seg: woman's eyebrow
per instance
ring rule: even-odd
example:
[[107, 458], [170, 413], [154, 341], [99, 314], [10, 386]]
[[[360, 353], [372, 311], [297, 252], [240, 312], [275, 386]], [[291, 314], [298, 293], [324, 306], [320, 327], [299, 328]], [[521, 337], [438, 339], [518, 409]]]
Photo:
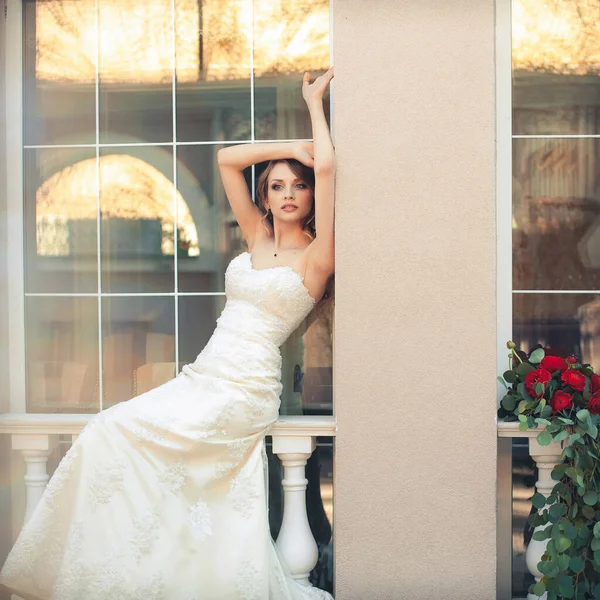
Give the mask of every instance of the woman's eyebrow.
[[[277, 181], [284, 181], [281, 179], [273, 179], [271, 180], [272, 182]], [[296, 177], [293, 181], [298, 181], [301, 179]]]

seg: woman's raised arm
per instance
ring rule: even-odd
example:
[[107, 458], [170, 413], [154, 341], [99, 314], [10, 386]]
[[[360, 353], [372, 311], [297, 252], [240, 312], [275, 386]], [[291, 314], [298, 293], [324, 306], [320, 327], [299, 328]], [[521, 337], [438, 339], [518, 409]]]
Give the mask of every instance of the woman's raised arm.
[[260, 211], [253, 201], [243, 174], [244, 169], [254, 164], [273, 159], [295, 157], [299, 146], [294, 142], [279, 142], [269, 143], [256, 143], [240, 144], [220, 149], [217, 154], [218, 165], [226, 195], [236, 219], [250, 249], [253, 245], [255, 233], [262, 216]]
[[334, 207], [335, 185], [335, 153], [323, 108], [323, 95], [327, 86], [334, 76], [334, 71], [332, 66], [327, 72], [317, 78], [314, 83], [310, 84], [310, 75], [307, 71], [304, 75], [302, 93], [308, 107], [311, 118], [313, 135], [314, 153], [315, 188], [315, 222], [316, 238], [312, 243], [314, 249], [309, 260], [323, 275], [328, 276], [334, 272]]

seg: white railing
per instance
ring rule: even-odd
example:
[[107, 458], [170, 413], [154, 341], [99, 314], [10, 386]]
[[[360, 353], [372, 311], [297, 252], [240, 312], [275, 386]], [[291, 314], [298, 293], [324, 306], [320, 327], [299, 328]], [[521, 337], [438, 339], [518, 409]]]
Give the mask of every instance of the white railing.
[[[498, 437], [507, 438], [513, 438], [517, 437], [528, 438], [530, 455], [538, 468], [538, 478], [535, 484], [535, 490], [547, 497], [556, 483], [551, 477], [551, 473], [555, 465], [559, 464], [564, 442], [553, 442], [547, 446], [541, 446], [537, 441], [536, 437], [545, 427], [540, 427], [523, 431], [518, 430], [519, 422], [508, 422], [498, 421]], [[548, 540], [538, 541], [532, 538], [527, 546], [526, 555], [526, 564], [529, 571], [534, 577], [536, 582], [540, 581], [542, 574], [537, 568], [538, 563], [540, 562], [545, 551]], [[529, 594], [527, 598], [538, 600], [537, 596]], [[535, 527], [534, 532], [544, 528], [542, 527]], [[537, 511], [540, 512], [549, 506], [547, 505]], [[544, 594], [541, 599], [546, 598], [548, 594]]]
[[[269, 434], [273, 442], [273, 453], [278, 455], [284, 468], [284, 476], [282, 482], [284, 493], [284, 507], [282, 524], [277, 540], [277, 544], [294, 578], [309, 586], [308, 575], [318, 562], [318, 548], [310, 529], [306, 507], [306, 489], [308, 481], [305, 476], [306, 463], [315, 449], [317, 436], [335, 436], [336, 427], [334, 418], [329, 416], [291, 416], [280, 418], [272, 427]], [[0, 414], [0, 434], [11, 435], [11, 448], [21, 453], [25, 463], [24, 483], [26, 494], [25, 521], [29, 518], [42, 495], [49, 478], [47, 470], [47, 460], [58, 444], [60, 435], [70, 435], [73, 442], [85, 426], [92, 415], [58, 414]]]

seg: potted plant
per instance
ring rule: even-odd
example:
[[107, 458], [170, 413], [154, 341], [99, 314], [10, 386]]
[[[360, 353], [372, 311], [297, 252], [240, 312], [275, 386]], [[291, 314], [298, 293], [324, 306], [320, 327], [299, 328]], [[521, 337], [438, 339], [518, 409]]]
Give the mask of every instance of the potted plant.
[[535, 529], [533, 540], [547, 541], [546, 550], [536, 568], [542, 573], [542, 579], [527, 590], [538, 597], [547, 593], [547, 600], [573, 598], [577, 600], [600, 599], [600, 450], [598, 438], [598, 423], [600, 419], [600, 377], [589, 364], [582, 364], [576, 356], [562, 357], [547, 353], [547, 349], [536, 347], [528, 354], [516, 350], [516, 345], [510, 341], [506, 344], [510, 351], [508, 370], [497, 379], [505, 386], [505, 393], [498, 410], [498, 417], [508, 421], [519, 421], [519, 431], [543, 427], [535, 439], [543, 446], [562, 441], [563, 449], [558, 463], [550, 475], [556, 482], [549, 496], [535, 492], [532, 501], [537, 511], [528, 517], [528, 521]]

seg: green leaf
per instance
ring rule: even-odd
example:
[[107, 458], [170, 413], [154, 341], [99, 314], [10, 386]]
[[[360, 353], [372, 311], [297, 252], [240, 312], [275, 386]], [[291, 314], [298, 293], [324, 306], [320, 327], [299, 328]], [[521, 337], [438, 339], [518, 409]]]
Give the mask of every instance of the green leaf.
[[566, 551], [572, 544], [571, 540], [565, 536], [560, 536], [555, 542], [557, 551], [561, 553]]
[[548, 425], [549, 425], [552, 423], [548, 420], [544, 418], [539, 417], [534, 420], [539, 424]]
[[547, 503], [546, 498], [545, 496], [538, 492], [537, 492], [533, 495], [532, 499], [532, 503], [534, 507], [538, 509], [542, 509], [546, 504]]
[[506, 410], [510, 412], [514, 411], [514, 410], [516, 406], [516, 401], [515, 397], [509, 394], [507, 394], [502, 398], [501, 402], [501, 406]]
[[569, 566], [570, 559], [569, 555], [565, 554], [561, 554], [558, 558], [558, 565], [560, 570], [563, 571], [567, 570]]
[[600, 521], [595, 523], [593, 530], [593, 534], [595, 538], [600, 538]]
[[582, 514], [588, 519], [593, 519], [595, 516], [595, 511], [593, 507], [586, 505], [582, 507]]
[[513, 383], [517, 381], [517, 377], [516, 373], [512, 370], [507, 370], [503, 375], [504, 380], [509, 383]]
[[561, 503], [557, 503], [550, 507], [549, 512], [551, 517], [557, 521], [567, 512], [568, 508], [565, 504]]
[[545, 405], [540, 414], [540, 416], [544, 418], [548, 418], [551, 417], [552, 413], [552, 409], [550, 405]]
[[508, 386], [503, 378], [504, 377], [498, 376], [497, 379], [507, 390], [509, 386]]
[[570, 570], [576, 573], [583, 571], [585, 562], [584, 563], [584, 559], [580, 556], [575, 556], [577, 557], [571, 557], [570, 559], [569, 566]]
[[592, 551], [596, 551], [600, 550], [600, 539], [595, 537], [591, 540], [590, 547]]
[[520, 382], [517, 386], [517, 393], [524, 399], [528, 401], [531, 401], [532, 399], [527, 390], [525, 386], [524, 382]]
[[539, 597], [543, 595], [546, 591], [546, 585], [541, 581], [533, 585], [529, 591], [534, 595]]
[[539, 433], [536, 438], [538, 442], [541, 446], [548, 446], [552, 441], [552, 435], [546, 430]]
[[537, 349], [533, 351], [529, 357], [529, 362], [536, 365], [540, 363], [543, 359], [545, 356], [545, 351], [541, 348], [537, 348]]
[[545, 387], [544, 383], [540, 382], [536, 382], [534, 385], [534, 390], [537, 396], [539, 396], [543, 395], [545, 391]]
[[532, 371], [536, 369], [532, 365], [527, 362], [523, 362], [516, 367], [515, 371], [520, 377], [524, 377], [531, 371]]
[[589, 413], [588, 410], [584, 409], [580, 409], [582, 410], [577, 411], [576, 415], [578, 420], [582, 422], [586, 422], [589, 417]]
[[566, 424], [570, 424], [570, 425], [574, 424], [574, 421], [568, 418], [560, 416], [558, 416], [558, 420], [559, 420]]
[[527, 431], [529, 428], [526, 420], [524, 421], [519, 423], [518, 430], [521, 431]]
[[567, 429], [563, 429], [563, 430], [557, 433], [554, 437], [554, 441], [557, 442], [564, 440], [569, 434], [569, 433]]
[[586, 505], [593, 506], [597, 503], [598, 499], [598, 495], [597, 492], [593, 490], [589, 490], [584, 494], [583, 499]]
[[551, 527], [547, 527], [547, 528], [536, 531], [533, 533], [532, 538], [533, 539], [537, 541], [543, 541], [550, 538], [549, 529], [550, 531]]

